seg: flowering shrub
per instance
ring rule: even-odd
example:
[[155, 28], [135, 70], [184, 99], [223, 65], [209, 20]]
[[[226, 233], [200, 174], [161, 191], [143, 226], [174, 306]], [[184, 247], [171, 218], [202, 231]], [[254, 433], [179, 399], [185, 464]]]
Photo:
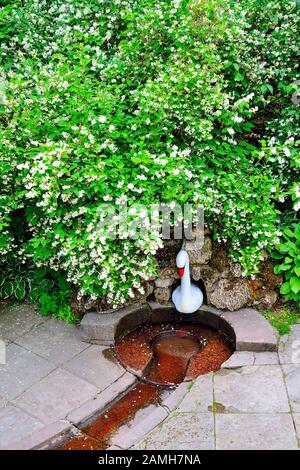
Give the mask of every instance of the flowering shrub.
[[291, 99], [297, 79], [299, 14], [294, 1], [264, 0], [173, 0], [28, 0], [7, 2], [0, 10], [1, 64], [5, 77], [5, 100], [1, 107], [1, 131], [0, 182], [1, 186], [0, 255], [3, 266], [12, 258], [54, 272], [65, 273], [68, 282], [77, 288], [79, 296], [105, 297], [115, 305], [122, 304], [138, 290], [143, 293], [143, 284], [155, 271], [154, 255], [162, 245], [161, 234], [150, 227], [145, 237], [106, 239], [97, 229], [99, 222], [99, 204], [107, 202], [118, 204], [126, 197], [129, 205], [173, 202], [203, 204], [206, 220], [218, 241], [229, 243], [231, 256], [242, 264], [246, 275], [256, 273], [266, 251], [279, 242], [281, 220], [299, 209], [299, 109]]

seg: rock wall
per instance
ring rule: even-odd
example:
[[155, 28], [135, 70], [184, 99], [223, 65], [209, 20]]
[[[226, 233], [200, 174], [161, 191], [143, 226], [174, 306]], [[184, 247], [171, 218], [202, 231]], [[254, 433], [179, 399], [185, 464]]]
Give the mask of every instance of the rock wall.
[[[144, 284], [144, 295], [136, 290], [135, 297], [129, 303], [143, 303], [150, 300], [163, 304], [170, 302], [173, 289], [181, 282], [176, 267], [176, 255], [182, 247], [189, 253], [191, 274], [193, 282], [198, 283], [204, 291], [206, 303], [219, 309], [223, 309], [232, 311], [251, 306], [261, 309], [269, 309], [276, 303], [278, 288], [282, 282], [282, 278], [273, 274], [273, 265], [269, 260], [261, 266], [261, 274], [254, 280], [243, 277], [243, 271], [241, 266], [229, 259], [226, 249], [213, 241], [210, 231], [206, 228], [201, 246], [197, 240], [166, 240], [163, 249], [159, 250], [156, 256], [158, 267], [157, 276]], [[104, 298], [96, 301], [81, 300], [79, 305], [72, 304], [75, 311], [82, 312], [93, 310], [100, 312], [112, 311], [112, 307]]]
[[[261, 273], [254, 281], [243, 277], [243, 271], [240, 265], [230, 260], [225, 249], [219, 245], [213, 242], [210, 232], [206, 229], [202, 247], [197, 246], [197, 241], [190, 241], [186, 240], [178, 246], [178, 242], [169, 240], [163, 251], [157, 258], [159, 267], [157, 277], [154, 281], [154, 289], [153, 294], [156, 301], [160, 303], [166, 303], [170, 301], [172, 291], [179, 281], [179, 277], [177, 273], [175, 260], [177, 251], [182, 247], [189, 253], [192, 280], [204, 286], [207, 304], [223, 309], [233, 311], [248, 306], [254, 306], [260, 309], [268, 309], [276, 303], [277, 297], [277, 288], [282, 282], [281, 277], [273, 274], [273, 266], [271, 262], [266, 262], [262, 267]], [[177, 245], [170, 255], [170, 249], [172, 242]]]

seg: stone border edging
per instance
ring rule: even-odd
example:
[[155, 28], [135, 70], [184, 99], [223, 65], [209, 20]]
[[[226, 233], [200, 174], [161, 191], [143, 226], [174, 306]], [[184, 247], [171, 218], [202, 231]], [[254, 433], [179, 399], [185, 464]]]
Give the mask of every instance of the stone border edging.
[[269, 352], [277, 351], [278, 336], [277, 332], [261, 314], [257, 310], [250, 308], [242, 309], [234, 312], [224, 311], [205, 305], [196, 313], [189, 315], [182, 315], [177, 312], [172, 304], [161, 305], [152, 302], [142, 305], [132, 305], [119, 310], [114, 313], [101, 313], [91, 312], [86, 314], [82, 319], [80, 329], [81, 339], [87, 342], [106, 345], [110, 345], [114, 343], [115, 339], [143, 324], [148, 323], [152, 323], [174, 321], [185, 321], [193, 323], [199, 323], [217, 329], [219, 329], [233, 340], [237, 351]]
[[123, 450], [131, 448], [135, 445], [149, 433], [166, 419], [174, 409], [176, 409], [189, 391], [188, 383], [183, 382], [173, 390], [165, 390], [162, 394], [162, 398], [159, 405], [151, 405], [138, 411], [131, 421], [121, 426], [111, 439], [111, 446], [106, 450]]

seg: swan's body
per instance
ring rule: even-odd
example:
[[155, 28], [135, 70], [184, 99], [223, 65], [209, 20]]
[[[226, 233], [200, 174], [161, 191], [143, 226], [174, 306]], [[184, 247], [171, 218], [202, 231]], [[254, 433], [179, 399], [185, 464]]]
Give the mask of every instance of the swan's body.
[[178, 272], [181, 277], [181, 285], [175, 289], [172, 295], [172, 300], [176, 308], [179, 312], [187, 314], [195, 312], [199, 309], [203, 302], [203, 294], [199, 287], [191, 283], [190, 277], [189, 262], [189, 258], [188, 254], [185, 250], [181, 250], [177, 255], [176, 259], [176, 263], [178, 270]]

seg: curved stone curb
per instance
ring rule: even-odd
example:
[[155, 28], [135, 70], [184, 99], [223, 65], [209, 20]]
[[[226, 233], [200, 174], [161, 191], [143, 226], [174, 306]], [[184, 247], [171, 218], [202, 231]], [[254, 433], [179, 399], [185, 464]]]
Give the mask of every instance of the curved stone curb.
[[81, 322], [80, 329], [80, 336], [82, 341], [104, 345], [109, 345], [114, 343], [115, 337], [119, 330], [126, 331], [126, 329], [129, 331], [141, 324], [151, 322], [151, 309], [147, 304], [139, 305], [135, 304], [110, 313], [100, 313], [92, 312], [85, 314]]
[[233, 312], [219, 310], [215, 308], [207, 306], [202, 306], [198, 312], [190, 315], [182, 315], [177, 312], [172, 304], [162, 305], [150, 302], [148, 304], [140, 305], [132, 305], [119, 310], [114, 313], [88, 313], [83, 317], [80, 328], [81, 335], [81, 339], [88, 342], [102, 344], [113, 344], [115, 339], [123, 335], [141, 325], [147, 323], [152, 323], [174, 321], [187, 321], [193, 323], [198, 323], [220, 330], [234, 340], [237, 351], [268, 352], [277, 351], [278, 336], [277, 332], [261, 314], [256, 310], [251, 308], [243, 309]]

